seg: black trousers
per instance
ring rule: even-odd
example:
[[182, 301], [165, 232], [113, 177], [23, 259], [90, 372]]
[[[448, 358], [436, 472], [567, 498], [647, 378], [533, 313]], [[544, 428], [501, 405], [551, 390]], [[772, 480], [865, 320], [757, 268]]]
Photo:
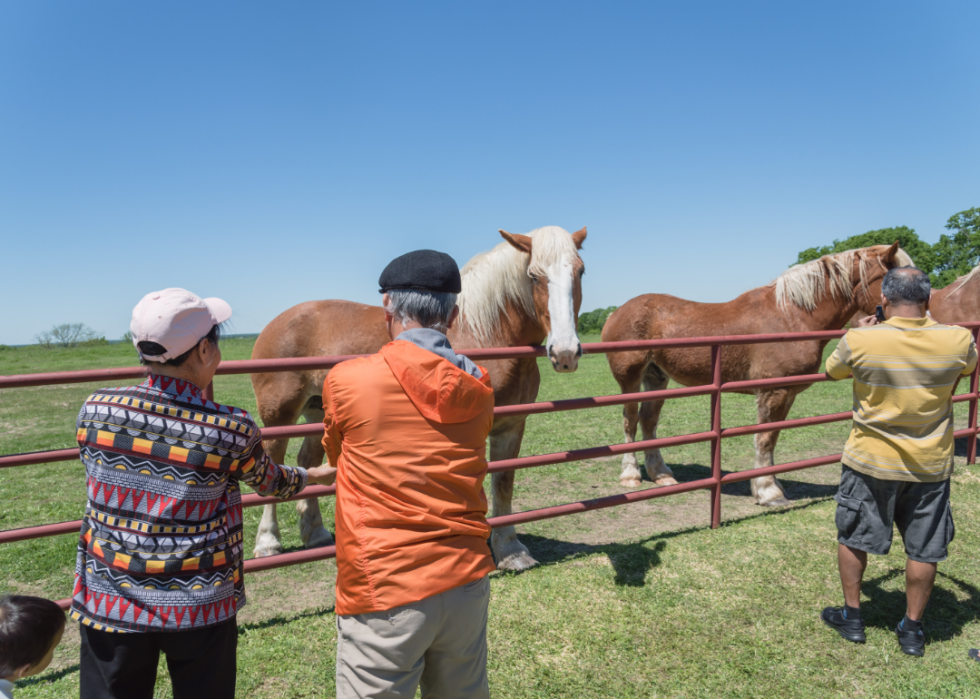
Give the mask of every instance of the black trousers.
[[232, 619], [213, 626], [181, 632], [125, 633], [109, 633], [81, 625], [80, 699], [153, 699], [160, 652], [165, 654], [175, 699], [234, 699], [235, 693], [238, 631], [236, 619]]

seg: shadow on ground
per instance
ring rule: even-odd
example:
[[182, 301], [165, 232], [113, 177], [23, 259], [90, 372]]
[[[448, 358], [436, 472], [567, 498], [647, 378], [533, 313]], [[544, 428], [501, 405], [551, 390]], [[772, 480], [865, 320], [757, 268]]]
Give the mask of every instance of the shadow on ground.
[[[635, 541], [626, 543], [588, 544], [562, 540], [526, 533], [521, 533], [520, 540], [542, 567], [571, 561], [598, 553], [606, 554], [616, 573], [615, 584], [623, 586], [641, 587], [645, 584], [646, 572], [660, 564], [660, 555], [666, 547], [669, 539], [702, 530], [705, 526], [695, 526], [657, 534]], [[794, 505], [776, 509], [761, 509], [758, 513], [724, 521], [723, 526], [761, 517], [778, 517], [786, 512], [800, 510], [820, 504], [822, 500], [811, 500]], [[520, 575], [527, 571], [501, 573], [505, 575]]]
[[[965, 626], [980, 617], [980, 590], [961, 580], [940, 571], [924, 616], [923, 629], [927, 642], [950, 640], [960, 635]], [[904, 616], [906, 609], [906, 597], [904, 589], [892, 590], [882, 589], [882, 584], [905, 574], [903, 569], [897, 568], [879, 577], [863, 581], [862, 590], [871, 599], [861, 605], [862, 617], [866, 625], [891, 631]], [[953, 584], [968, 596], [966, 600], [960, 600], [950, 588]]]
[[966, 458], [968, 457], [967, 442], [967, 437], [962, 437], [954, 439], [954, 456]]
[[283, 615], [274, 617], [257, 622], [245, 623], [239, 623], [238, 628], [239, 635], [249, 631], [265, 629], [270, 627], [281, 626], [303, 619], [312, 618], [321, 618], [329, 615], [333, 617], [335, 610], [334, 606], [288, 615]]
[[45, 673], [25, 679], [19, 680], [17, 684], [22, 687], [44, 684], [56, 681], [79, 671], [80, 665], [77, 663], [54, 672]]
[[[777, 476], [790, 500], [832, 497], [837, 491], [837, 484], [820, 484], [797, 480], [793, 479], [793, 471]], [[682, 464], [670, 463], [669, 467], [673, 472], [678, 482], [687, 482], [711, 477], [711, 468], [705, 465], [688, 463]], [[722, 491], [723, 495], [752, 498], [750, 480], [722, 485]], [[642, 481], [650, 481], [644, 469], [642, 469]]]

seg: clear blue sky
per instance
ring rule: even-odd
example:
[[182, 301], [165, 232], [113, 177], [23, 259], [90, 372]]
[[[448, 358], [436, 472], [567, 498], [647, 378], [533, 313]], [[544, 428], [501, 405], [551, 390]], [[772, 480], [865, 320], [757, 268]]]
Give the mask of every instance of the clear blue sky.
[[375, 304], [378, 273], [390, 258], [419, 246], [446, 250], [460, 262], [500, 241], [498, 227], [521, 233], [546, 224], [588, 229], [583, 310], [612, 305], [652, 290], [705, 301], [725, 300], [776, 277], [804, 248], [880, 227], [909, 225], [931, 243], [951, 214], [980, 204], [980, 40], [980, 3], [731, 2], [589, 3], [57, 2], [8, 0], [0, 5], [0, 236], [2, 243], [0, 342], [25, 343], [55, 323], [82, 321], [111, 339], [122, 336], [134, 303], [147, 291], [174, 285], [228, 299], [235, 311], [233, 332], [256, 332], [281, 311], [304, 300], [341, 297]]

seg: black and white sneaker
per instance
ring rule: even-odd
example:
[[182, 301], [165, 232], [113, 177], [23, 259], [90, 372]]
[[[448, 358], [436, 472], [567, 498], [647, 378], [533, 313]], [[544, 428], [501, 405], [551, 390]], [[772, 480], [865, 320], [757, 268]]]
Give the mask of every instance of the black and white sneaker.
[[921, 623], [913, 622], [906, 617], [899, 623], [895, 629], [900, 647], [903, 652], [909, 655], [920, 657], [924, 655], [925, 640], [921, 627]]
[[863, 621], [859, 618], [856, 619], [847, 617], [847, 610], [843, 607], [827, 607], [822, 612], [821, 617], [825, 624], [833, 628], [845, 639], [851, 642], [858, 643], [866, 643], [865, 627]]

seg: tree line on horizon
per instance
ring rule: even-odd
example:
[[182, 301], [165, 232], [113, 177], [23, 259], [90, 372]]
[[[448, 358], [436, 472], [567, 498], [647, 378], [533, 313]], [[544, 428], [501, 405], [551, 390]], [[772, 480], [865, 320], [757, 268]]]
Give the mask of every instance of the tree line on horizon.
[[[974, 207], [950, 216], [945, 226], [949, 233], [944, 233], [934, 245], [920, 239], [914, 230], [906, 226], [884, 228], [852, 236], [842, 240], [835, 240], [829, 245], [808, 248], [799, 253], [796, 261], [791, 266], [808, 262], [826, 255], [852, 249], [884, 244], [891, 245], [897, 240], [921, 270], [929, 274], [933, 288], [942, 288], [969, 272], [980, 263], [980, 207]], [[584, 334], [599, 334], [608, 318], [619, 306], [611, 306], [579, 314], [578, 332]]]
[[894, 243], [897, 239], [901, 246], [912, 258], [918, 268], [928, 273], [933, 287], [937, 289], [945, 287], [960, 277], [970, 272], [980, 261], [980, 207], [975, 207], [952, 215], [944, 226], [950, 233], [943, 233], [935, 244], [930, 244], [920, 239], [914, 230], [905, 226], [887, 228], [870, 231], [841, 240], [834, 240], [830, 245], [809, 248], [799, 253], [795, 264], [809, 262], [825, 255], [868, 246]]

